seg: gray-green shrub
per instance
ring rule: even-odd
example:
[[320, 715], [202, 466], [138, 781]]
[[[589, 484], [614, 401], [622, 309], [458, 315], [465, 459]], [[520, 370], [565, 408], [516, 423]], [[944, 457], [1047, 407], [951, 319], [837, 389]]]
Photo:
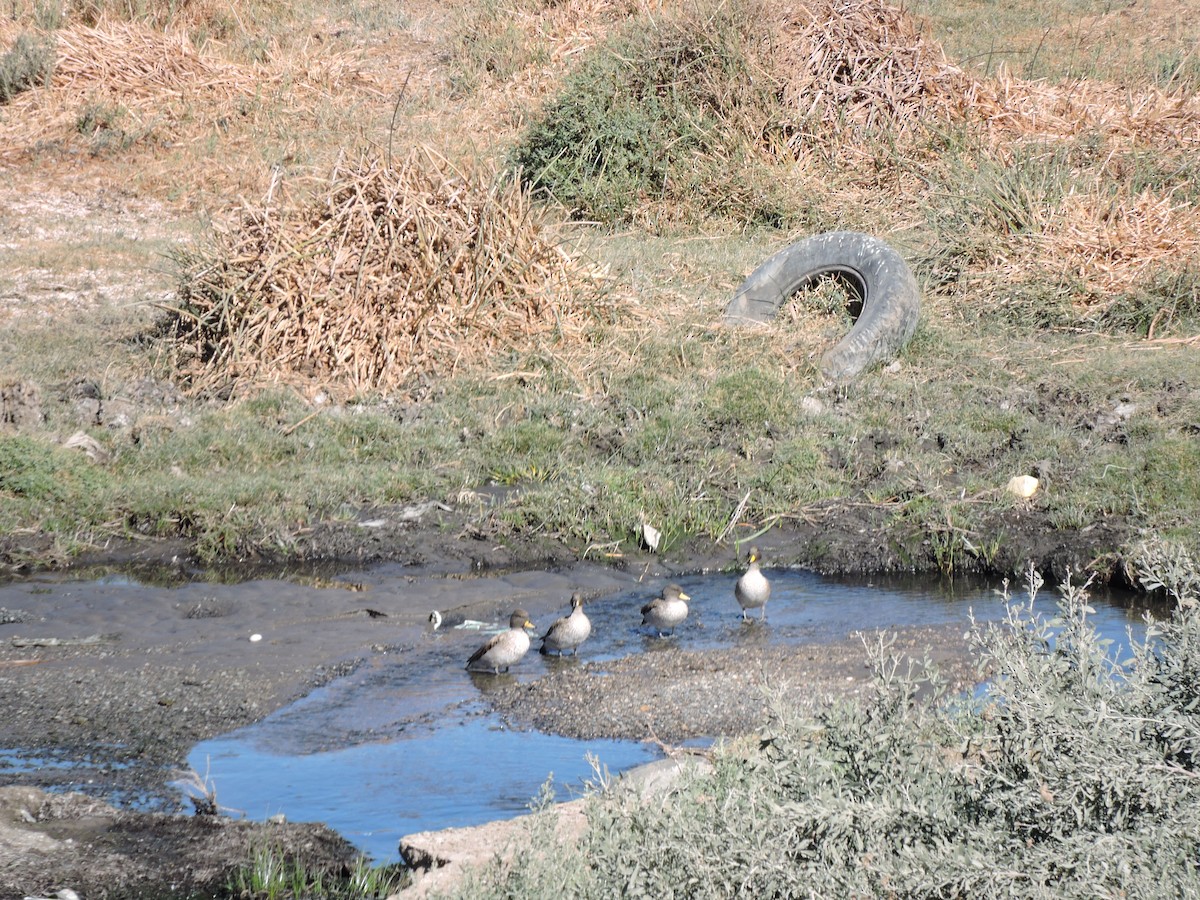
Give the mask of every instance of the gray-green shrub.
[[16, 37], [12, 45], [0, 57], [0, 104], [7, 103], [23, 91], [48, 84], [54, 69], [55, 57], [52, 43], [24, 31]]
[[553, 853], [535, 845], [507, 871], [498, 865], [472, 875], [459, 896], [550, 896], [563, 892], [585, 897], [1135, 897], [1196, 896], [1200, 887], [1200, 621], [1191, 599], [1119, 659], [1091, 625], [1086, 589], [1065, 584], [1055, 612], [1042, 613], [1038, 599], [1040, 580], [1032, 572], [1027, 602], [1007, 604], [1007, 617], [995, 624], [973, 624], [969, 634], [991, 679], [979, 696], [950, 698], [929, 666], [906, 667], [881, 639], [873, 649], [875, 696], [862, 701], [830, 703], [814, 717], [800, 714], [780, 693], [756, 751], [716, 753], [714, 772], [684, 782], [666, 803], [642, 802], [622, 794], [598, 797], [590, 807], [588, 832], [577, 851]]

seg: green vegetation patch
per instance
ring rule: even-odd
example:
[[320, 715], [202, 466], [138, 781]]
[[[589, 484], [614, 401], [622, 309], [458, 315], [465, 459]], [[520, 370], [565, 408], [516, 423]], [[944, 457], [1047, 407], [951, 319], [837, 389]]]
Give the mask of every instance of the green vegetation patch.
[[0, 436], [0, 493], [29, 502], [50, 504], [84, 500], [107, 482], [100, 471], [80, 452], [56, 447], [27, 436]]
[[550, 194], [578, 218], [614, 222], [651, 219], [669, 205], [681, 219], [720, 215], [749, 224], [785, 225], [793, 217], [782, 191], [772, 190], [772, 179], [762, 179], [763, 161], [753, 138], [764, 136], [776, 102], [770, 77], [756, 65], [747, 48], [754, 36], [755, 4], [746, 0], [729, 3], [705, 3], [689, 11], [663, 10], [637, 18], [627, 28], [594, 48], [565, 79], [560, 90], [526, 132], [510, 159], [527, 183]]

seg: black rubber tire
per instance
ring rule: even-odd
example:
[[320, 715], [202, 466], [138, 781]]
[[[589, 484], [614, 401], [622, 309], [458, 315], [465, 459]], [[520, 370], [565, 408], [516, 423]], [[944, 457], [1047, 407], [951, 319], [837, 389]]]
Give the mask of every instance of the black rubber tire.
[[859, 232], [839, 231], [820, 234], [792, 244], [768, 258], [742, 283], [724, 311], [727, 323], [767, 323], [775, 317], [781, 306], [797, 291], [814, 284], [824, 274], [842, 275], [861, 300], [862, 309], [849, 333], [821, 357], [819, 369], [826, 378], [835, 382], [849, 382], [872, 366], [891, 360], [911, 340], [920, 316], [920, 292], [910, 267], [895, 249], [879, 238]]

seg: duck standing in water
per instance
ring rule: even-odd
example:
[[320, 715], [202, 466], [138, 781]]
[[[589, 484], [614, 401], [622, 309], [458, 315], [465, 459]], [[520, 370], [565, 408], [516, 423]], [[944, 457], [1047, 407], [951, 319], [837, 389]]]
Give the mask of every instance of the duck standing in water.
[[481, 672], [491, 671], [497, 675], [519, 661], [527, 652], [531, 643], [527, 630], [531, 630], [535, 627], [530, 620], [527, 612], [522, 609], [517, 609], [511, 614], [509, 629], [492, 637], [471, 655], [467, 663], [467, 670]]
[[546, 654], [554, 652], [561, 656], [565, 650], [571, 650], [572, 655], [577, 655], [578, 648], [591, 633], [591, 623], [583, 610], [584, 601], [581, 593], [575, 592], [571, 598], [571, 613], [567, 616], [557, 619], [550, 627], [542, 638], [541, 653]]
[[691, 598], [676, 584], [670, 584], [664, 590], [661, 596], [651, 601], [641, 608], [643, 619], [641, 624], [653, 626], [661, 638], [665, 632], [673, 633], [674, 629], [686, 619], [689, 611], [688, 602]]
[[757, 608], [761, 609], [761, 619], [765, 620], [765, 607], [770, 597], [771, 585], [760, 569], [759, 562], [761, 555], [757, 547], [751, 547], [748, 557], [749, 565], [747, 569], [737, 580], [734, 590], [735, 596], [742, 609], [743, 621], [747, 618], [748, 611]]

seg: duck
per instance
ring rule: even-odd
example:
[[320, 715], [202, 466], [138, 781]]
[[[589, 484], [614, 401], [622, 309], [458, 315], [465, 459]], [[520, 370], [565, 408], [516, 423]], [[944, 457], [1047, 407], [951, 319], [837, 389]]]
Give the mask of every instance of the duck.
[[522, 659], [529, 649], [531, 642], [527, 631], [532, 630], [534, 626], [525, 610], [518, 608], [511, 615], [508, 629], [493, 636], [475, 651], [468, 660], [466, 668], [471, 671], [501, 673]]
[[757, 547], [751, 547], [748, 556], [749, 567], [736, 581], [734, 589], [735, 596], [742, 609], [743, 620], [747, 619], [749, 609], [761, 609], [761, 619], [765, 619], [765, 608], [771, 593], [771, 584], [760, 569], [761, 553]]
[[554, 652], [561, 656], [565, 650], [571, 650], [573, 656], [577, 655], [579, 646], [587, 639], [591, 632], [591, 623], [583, 609], [584, 601], [581, 592], [576, 592], [570, 597], [571, 612], [568, 616], [557, 618], [542, 637], [542, 644], [539, 652], [543, 654]]
[[666, 632], [673, 633], [675, 628], [685, 620], [689, 611], [688, 602], [691, 598], [682, 589], [678, 584], [669, 584], [663, 591], [662, 595], [654, 599], [640, 609], [643, 617], [642, 624], [653, 626], [661, 637]]

